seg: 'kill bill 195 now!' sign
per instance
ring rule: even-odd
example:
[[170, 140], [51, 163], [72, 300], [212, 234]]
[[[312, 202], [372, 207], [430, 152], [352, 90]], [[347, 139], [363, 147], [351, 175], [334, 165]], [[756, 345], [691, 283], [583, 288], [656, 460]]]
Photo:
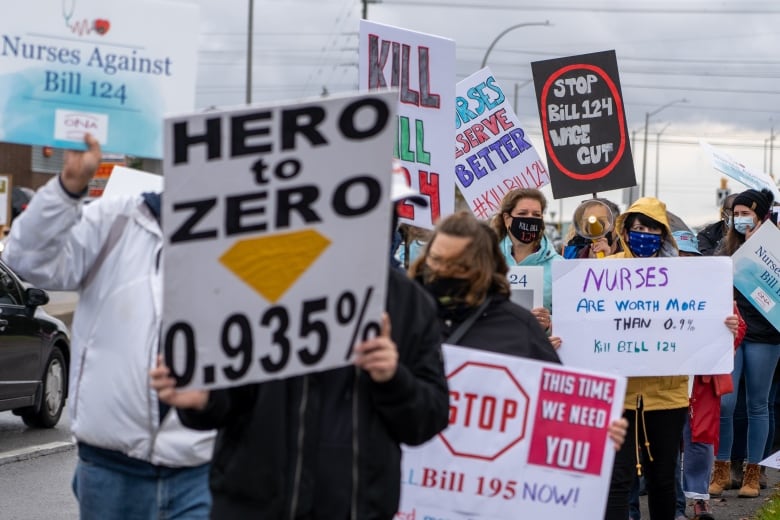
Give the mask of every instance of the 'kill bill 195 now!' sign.
[[163, 351], [179, 385], [204, 388], [225, 387], [306, 373], [349, 364], [354, 344], [379, 332], [378, 320], [384, 307], [391, 208], [389, 190], [397, 92], [388, 92], [314, 100], [301, 104], [207, 113], [166, 120], [165, 187], [162, 218], [164, 237], [164, 314], [162, 334]]
[[532, 63], [532, 68], [553, 194], [556, 199], [564, 197], [628, 187], [636, 184], [616, 60], [614, 50], [598, 53], [555, 59]]

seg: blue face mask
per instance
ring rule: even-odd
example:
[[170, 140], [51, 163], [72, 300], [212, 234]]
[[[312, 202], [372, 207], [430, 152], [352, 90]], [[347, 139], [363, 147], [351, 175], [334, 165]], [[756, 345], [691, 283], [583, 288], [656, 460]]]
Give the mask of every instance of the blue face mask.
[[732, 227], [733, 223], [733, 216], [731, 215], [727, 215], [725, 218], [725, 225], [727, 229], [730, 229]]
[[658, 234], [647, 233], [635, 231], [628, 231], [628, 245], [632, 253], [638, 257], [651, 257], [660, 250], [662, 241], [662, 236]]
[[755, 225], [752, 216], [735, 216], [733, 221], [734, 229], [741, 234], [745, 234], [748, 230], [753, 229]]

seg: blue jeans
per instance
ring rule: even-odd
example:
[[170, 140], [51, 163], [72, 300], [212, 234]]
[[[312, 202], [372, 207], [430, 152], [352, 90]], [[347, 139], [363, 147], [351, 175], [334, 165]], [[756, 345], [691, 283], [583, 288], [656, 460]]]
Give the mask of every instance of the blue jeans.
[[709, 500], [710, 496], [708, 491], [710, 479], [710, 475], [713, 465], [714, 458], [713, 445], [704, 443], [692, 442], [691, 438], [690, 421], [690, 415], [688, 415], [686, 421], [683, 432], [684, 453], [682, 487], [686, 498]]
[[130, 458], [116, 452], [109, 452], [115, 455], [103, 456], [110, 451], [79, 444], [79, 458], [73, 480], [73, 491], [79, 503], [80, 520], [208, 520], [212, 501], [208, 485], [209, 464], [184, 468], [171, 468], [152, 465], [142, 461]]
[[[744, 341], [736, 351], [732, 378], [736, 389], [744, 372], [745, 379], [745, 393], [748, 416], [747, 463], [759, 463], [762, 459], [769, 432], [768, 398], [775, 368], [780, 357], [780, 346], [776, 345], [750, 342]], [[729, 461], [733, 442], [733, 417], [737, 399], [737, 392], [724, 395], [721, 399], [720, 443], [717, 460]]]

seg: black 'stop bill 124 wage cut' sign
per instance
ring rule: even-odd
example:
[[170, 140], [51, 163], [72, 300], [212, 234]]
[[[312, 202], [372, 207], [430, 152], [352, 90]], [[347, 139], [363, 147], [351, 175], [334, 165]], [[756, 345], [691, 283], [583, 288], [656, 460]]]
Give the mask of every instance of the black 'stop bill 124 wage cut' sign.
[[627, 130], [615, 51], [594, 53], [531, 63], [539, 109], [543, 136], [553, 194], [556, 199], [566, 197], [633, 186], [636, 182]]

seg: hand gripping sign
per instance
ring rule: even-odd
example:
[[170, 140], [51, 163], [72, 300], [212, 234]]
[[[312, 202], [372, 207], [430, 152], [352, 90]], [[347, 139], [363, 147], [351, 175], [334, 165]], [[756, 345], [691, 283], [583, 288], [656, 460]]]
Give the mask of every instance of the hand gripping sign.
[[607, 428], [622, 412], [625, 379], [557, 365], [447, 345], [444, 350], [450, 397], [449, 427], [435, 438], [419, 448], [404, 448], [400, 518], [450, 518], [457, 512], [478, 511], [480, 518], [516, 520], [520, 510], [523, 518], [573, 518], [594, 519], [603, 517], [614, 455], [611, 441], [607, 439]]
[[385, 296], [391, 211], [389, 189], [396, 92], [387, 92], [316, 100], [295, 105], [256, 107], [173, 118], [166, 121], [165, 190], [163, 200], [164, 316], [161, 341], [166, 360], [181, 385], [204, 388], [233, 386], [348, 365], [354, 344], [377, 333]]

